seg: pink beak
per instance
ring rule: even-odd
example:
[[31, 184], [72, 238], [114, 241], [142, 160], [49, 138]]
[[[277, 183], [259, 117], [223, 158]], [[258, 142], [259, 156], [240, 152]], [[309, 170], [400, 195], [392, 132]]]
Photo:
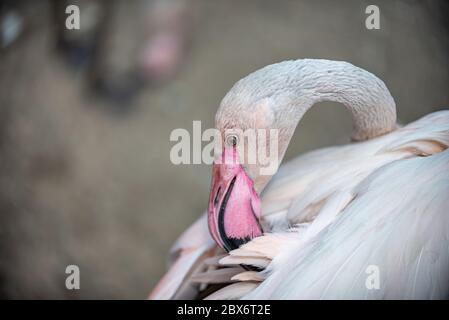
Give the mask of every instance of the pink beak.
[[213, 163], [212, 179], [208, 209], [208, 220], [209, 230], [213, 238], [219, 246], [229, 252], [256, 237], [262, 235], [263, 232], [259, 222], [260, 214], [260, 200], [253, 186], [253, 182], [247, 174], [241, 164], [239, 163], [237, 153], [235, 148], [224, 148], [222, 156], [221, 163]]

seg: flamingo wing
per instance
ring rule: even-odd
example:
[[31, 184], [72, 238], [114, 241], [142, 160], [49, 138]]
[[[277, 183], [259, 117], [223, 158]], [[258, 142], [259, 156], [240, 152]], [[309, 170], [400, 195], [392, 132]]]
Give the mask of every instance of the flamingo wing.
[[[265, 271], [266, 278], [259, 286], [249, 293], [243, 298], [276, 299], [394, 299], [399, 298], [440, 299], [449, 297], [449, 206], [447, 199], [449, 192], [449, 150], [428, 157], [408, 159], [391, 163], [375, 171], [365, 179], [353, 190], [354, 199], [335, 217], [334, 221], [306, 241], [298, 237], [296, 244], [287, 246], [275, 256]], [[379, 286], [375, 289], [368, 284], [370, 273], [374, 270], [377, 274]]]
[[[446, 199], [449, 192], [449, 151], [443, 151], [449, 146], [449, 111], [443, 111], [429, 115], [390, 134], [366, 142], [319, 150], [297, 158], [284, 166], [268, 187], [262, 201], [265, 224], [272, 231], [261, 238], [257, 238], [231, 253], [231, 257], [222, 260], [223, 264], [251, 264], [255, 256], [259, 259], [269, 259], [266, 269], [258, 275], [236, 275], [233, 279], [263, 279], [260, 285], [241, 296], [245, 298], [423, 298], [447, 297], [449, 265], [448, 255], [449, 247], [449, 206]], [[365, 282], [369, 268], [376, 268], [383, 283], [378, 290], [368, 291]], [[238, 292], [238, 284], [234, 284], [234, 291]]]

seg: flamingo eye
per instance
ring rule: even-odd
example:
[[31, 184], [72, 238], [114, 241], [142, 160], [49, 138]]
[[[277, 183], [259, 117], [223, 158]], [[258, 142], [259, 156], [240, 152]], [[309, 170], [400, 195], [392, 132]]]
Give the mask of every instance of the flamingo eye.
[[228, 147], [233, 147], [237, 146], [238, 142], [238, 136], [234, 134], [233, 134], [226, 136], [225, 142]]

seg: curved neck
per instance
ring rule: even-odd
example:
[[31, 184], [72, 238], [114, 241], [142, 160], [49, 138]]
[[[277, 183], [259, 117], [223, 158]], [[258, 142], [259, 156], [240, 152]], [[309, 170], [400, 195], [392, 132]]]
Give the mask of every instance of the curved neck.
[[316, 103], [324, 101], [332, 101], [342, 103], [352, 115], [353, 123], [352, 139], [357, 141], [369, 139], [392, 131], [396, 125], [396, 113], [395, 102], [383, 81], [371, 73], [346, 62], [314, 59], [302, 59], [293, 61], [287, 61], [267, 66], [249, 75], [238, 82], [224, 99], [224, 104], [237, 101], [247, 106], [266, 99], [271, 101], [271, 109], [279, 126], [288, 131], [293, 131], [306, 111]]
[[317, 102], [330, 101], [342, 103], [352, 115], [353, 125], [352, 139], [357, 141], [369, 139], [392, 131], [396, 126], [396, 108], [394, 100], [383, 81], [371, 73], [346, 62], [319, 60], [301, 60], [299, 71], [298, 85], [293, 93], [295, 100], [299, 98], [300, 102], [298, 114], [300, 120], [305, 112]]
[[[279, 129], [278, 142], [278, 166], [282, 160], [291, 138], [299, 122], [308, 109], [318, 102], [327, 101], [333, 101], [343, 104], [352, 115], [353, 123], [352, 140], [359, 141], [369, 139], [390, 132], [396, 128], [396, 109], [394, 100], [382, 80], [370, 73], [347, 62], [309, 59], [304, 59], [293, 61], [287, 61], [267, 66], [254, 72], [237, 82], [223, 99], [216, 116], [216, 127], [222, 130], [228, 127], [247, 128], [262, 128]], [[255, 187], [258, 192], [262, 190], [272, 176], [253, 175]]]

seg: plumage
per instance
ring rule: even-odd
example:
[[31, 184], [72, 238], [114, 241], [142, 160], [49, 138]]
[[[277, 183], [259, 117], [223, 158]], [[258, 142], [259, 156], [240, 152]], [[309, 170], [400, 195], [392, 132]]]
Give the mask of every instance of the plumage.
[[242, 267], [238, 266], [236, 267], [221, 268], [219, 269], [211, 270], [193, 275], [190, 279], [193, 283], [206, 283], [210, 284], [223, 283], [228, 283], [232, 282], [232, 278], [236, 275], [243, 272], [244, 270]]
[[[363, 141], [321, 149], [304, 154], [282, 165], [273, 177], [262, 179], [254, 175], [252, 167], [247, 169], [261, 197], [261, 223], [265, 233], [234, 250], [224, 257], [208, 260], [227, 268], [241, 264], [251, 265], [264, 269], [260, 271], [244, 271], [234, 274], [231, 279], [238, 282], [220, 289], [207, 298], [215, 299], [441, 299], [449, 297], [449, 111], [435, 112], [402, 127], [396, 125], [395, 104], [383, 82], [373, 75], [346, 63], [320, 60], [299, 60], [273, 65], [262, 69], [239, 81], [225, 97], [217, 114], [217, 128], [232, 123], [237, 109], [243, 113], [263, 100], [263, 111], [270, 104], [272, 125], [285, 129], [280, 148], [281, 160], [294, 129], [304, 113], [317, 101], [332, 100], [344, 103], [356, 119], [353, 137]], [[172, 268], [179, 270], [180, 260], [185, 260], [182, 280], [178, 280], [169, 293], [176, 292], [176, 287], [189, 282], [189, 274], [195, 264], [204, 265], [204, 252], [217, 250], [207, 233], [205, 215], [188, 230], [175, 247], [176, 254]], [[379, 288], [369, 288], [367, 282], [372, 271], [378, 272]], [[176, 297], [165, 294], [166, 299]], [[286, 120], [285, 113], [289, 114], [290, 120]], [[375, 124], [369, 123], [370, 116]]]
[[[266, 271], [269, 275], [263, 283], [245, 298], [282, 299], [319, 298], [341, 299], [356, 298], [418, 298], [423, 299], [448, 297], [449, 290], [449, 209], [447, 198], [449, 191], [449, 151], [445, 151], [430, 157], [407, 159], [390, 163], [372, 173], [353, 189], [354, 199], [343, 211], [339, 212], [333, 223], [324, 228], [314, 237], [305, 242], [298, 236], [296, 244], [279, 252]], [[367, 276], [366, 271], [369, 265], [378, 266], [380, 273], [381, 285], [379, 290], [366, 290], [365, 281]]]

